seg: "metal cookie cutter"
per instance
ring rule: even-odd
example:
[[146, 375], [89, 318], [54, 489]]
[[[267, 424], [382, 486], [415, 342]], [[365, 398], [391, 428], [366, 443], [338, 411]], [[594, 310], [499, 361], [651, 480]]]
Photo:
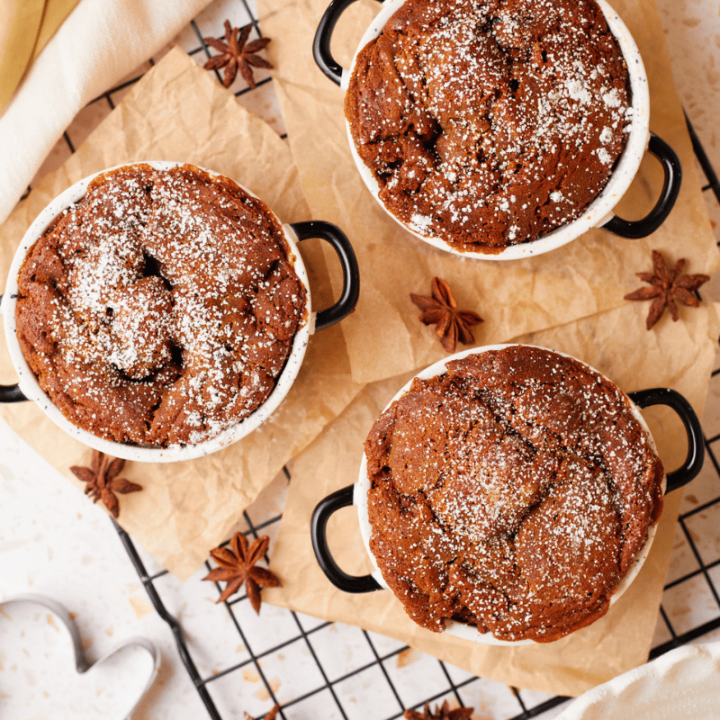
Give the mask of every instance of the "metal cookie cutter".
[[143, 688], [136, 701], [129, 710], [125, 720], [129, 720], [137, 706], [148, 690], [157, 676], [160, 665], [160, 652], [154, 643], [149, 639], [140, 637], [131, 637], [117, 645], [93, 663], [88, 661], [83, 651], [79, 632], [76, 624], [68, 611], [63, 605], [51, 598], [37, 594], [24, 594], [11, 597], [0, 602], [0, 607], [14, 603], [29, 603], [41, 606], [53, 613], [67, 628], [73, 645], [76, 669], [79, 674], [83, 674], [95, 665], [103, 663], [106, 659], [129, 646], [140, 647], [149, 653], [153, 662], [151, 671]]

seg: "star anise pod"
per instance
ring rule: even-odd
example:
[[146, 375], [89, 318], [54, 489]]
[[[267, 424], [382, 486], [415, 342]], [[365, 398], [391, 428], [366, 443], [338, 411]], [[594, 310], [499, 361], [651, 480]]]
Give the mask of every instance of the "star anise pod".
[[245, 584], [247, 595], [255, 612], [259, 614], [261, 603], [260, 588], [267, 587], [282, 587], [281, 582], [272, 572], [264, 568], [256, 567], [256, 563], [265, 555], [269, 545], [269, 536], [263, 536], [257, 539], [249, 547], [247, 539], [243, 533], [235, 532], [228, 547], [220, 547], [210, 551], [212, 557], [219, 566], [211, 570], [204, 580], [227, 583], [217, 602], [225, 601]]
[[248, 25], [240, 29], [232, 27], [228, 19], [224, 21], [225, 32], [224, 38], [203, 38], [206, 43], [222, 54], [211, 57], [203, 67], [208, 70], [218, 70], [224, 67], [223, 85], [227, 88], [231, 86], [236, 77], [238, 68], [247, 83], [252, 89], [256, 87], [253, 76], [252, 66], [269, 69], [273, 68], [272, 64], [255, 53], [263, 49], [270, 43], [271, 38], [260, 38], [247, 43], [252, 26]]
[[411, 301], [420, 308], [422, 312], [419, 318], [426, 325], [437, 324], [436, 332], [444, 349], [449, 353], [455, 353], [457, 340], [466, 345], [473, 344], [475, 340], [470, 327], [478, 324], [484, 320], [476, 313], [468, 310], [459, 310], [449, 285], [439, 277], [434, 277], [431, 284], [432, 297], [422, 296], [410, 293]]
[[86, 483], [85, 494], [92, 498], [93, 502], [102, 501], [114, 518], [119, 518], [119, 503], [114, 493], [126, 494], [143, 490], [141, 486], [126, 479], [117, 477], [124, 467], [125, 460], [106, 456], [101, 451], [93, 450], [90, 468], [78, 466], [73, 466], [69, 469], [80, 480]]
[[[264, 716], [263, 720], [275, 720], [276, 717], [280, 708], [280, 704], [277, 704]], [[245, 712], [244, 714], [245, 720], [254, 720], [249, 713]]]
[[658, 250], [652, 250], [653, 264], [653, 273], [641, 272], [635, 274], [643, 281], [649, 283], [650, 287], [642, 287], [624, 296], [624, 299], [636, 301], [653, 299], [646, 321], [648, 331], [656, 324], [663, 314], [667, 307], [674, 322], [679, 318], [677, 303], [692, 307], [699, 307], [699, 301], [695, 293], [701, 285], [709, 280], [709, 276], [703, 274], [683, 275], [682, 271], [686, 259], [679, 259], [671, 270]]
[[435, 711], [431, 713], [427, 701], [425, 704], [423, 713], [411, 709], [405, 710], [404, 715], [405, 720], [469, 720], [473, 712], [473, 708], [460, 707], [450, 710], [447, 700], [440, 706], [436, 706]]

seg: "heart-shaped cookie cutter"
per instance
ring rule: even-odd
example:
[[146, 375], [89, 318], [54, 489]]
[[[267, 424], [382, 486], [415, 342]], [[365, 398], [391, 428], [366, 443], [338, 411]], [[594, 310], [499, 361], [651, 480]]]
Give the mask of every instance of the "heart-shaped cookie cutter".
[[0, 608], [6, 605], [17, 603], [26, 603], [38, 605], [48, 610], [63, 623], [69, 633], [74, 652], [76, 670], [81, 675], [94, 666], [102, 663], [108, 658], [127, 647], [140, 647], [150, 654], [152, 661], [152, 668], [144, 686], [136, 701], [128, 711], [126, 720], [130, 719], [134, 711], [153, 683], [158, 673], [160, 665], [160, 652], [154, 643], [149, 639], [140, 637], [131, 637], [115, 646], [101, 657], [94, 662], [90, 662], [85, 655], [78, 627], [67, 609], [59, 602], [49, 597], [38, 594], [21, 594], [6, 599], [0, 602]]

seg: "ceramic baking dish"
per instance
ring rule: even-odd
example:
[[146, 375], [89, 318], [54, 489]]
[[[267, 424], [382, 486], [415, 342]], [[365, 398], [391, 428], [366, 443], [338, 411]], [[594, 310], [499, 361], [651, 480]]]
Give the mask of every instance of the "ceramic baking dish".
[[[371, 525], [368, 518], [367, 496], [370, 486], [365, 455], [363, 454], [357, 482], [328, 496], [317, 505], [312, 518], [311, 533], [314, 551], [320, 567], [333, 585], [344, 592], [363, 593], [388, 589], [370, 548]], [[662, 483], [664, 493], [672, 492], [688, 483], [700, 472], [704, 458], [703, 436], [699, 421], [692, 407], [682, 395], [671, 389], [657, 388], [632, 392], [625, 396], [635, 417], [646, 434], [650, 447], [657, 452], [651, 433], [639, 409], [655, 405], [666, 405], [674, 411], [682, 422], [687, 435], [688, 445], [687, 456], [681, 467], [667, 474]], [[337, 510], [351, 505], [356, 506], [359, 525], [366, 551], [375, 569], [370, 575], [355, 577], [348, 575], [335, 562], [327, 542], [327, 522]], [[534, 640], [506, 641], [497, 639], [490, 633], [480, 634], [474, 626], [454, 621], [445, 621], [445, 631], [451, 635], [476, 642], [495, 645], [510, 645], [533, 644]], [[637, 576], [651, 548], [657, 525], [649, 527], [647, 540], [634, 559], [632, 565], [619, 583], [610, 600], [611, 606], [619, 599]], [[511, 345], [494, 345], [466, 350], [435, 363], [414, 376], [425, 380], [445, 373], [447, 363], [473, 355], [511, 347]], [[390, 401], [383, 412], [410, 390], [414, 377]], [[593, 373], [598, 372], [584, 363], [580, 363]]]
[[[542, 254], [567, 244], [592, 228], [601, 227], [621, 237], [635, 239], [648, 236], [660, 227], [672, 210], [681, 187], [682, 173], [680, 161], [673, 149], [658, 136], [649, 130], [650, 104], [647, 78], [641, 56], [631, 35], [624, 23], [605, 0], [596, 0], [603, 12], [609, 27], [617, 40], [629, 71], [633, 112], [632, 127], [625, 147], [604, 189], [578, 218], [533, 241], [509, 246], [500, 251], [478, 251], [460, 250], [441, 238], [419, 234], [389, 211], [379, 198], [379, 186], [371, 170], [358, 155], [347, 120], [346, 125], [351, 151], [360, 176], [381, 207], [410, 233], [432, 246], [461, 256], [490, 260], [511, 260]], [[378, 36], [392, 15], [401, 8], [406, 0], [388, 0], [367, 29], [358, 46], [349, 70], [342, 68], [332, 56], [330, 46], [334, 28], [340, 16], [355, 0], [333, 0], [320, 21], [314, 40], [313, 50], [316, 63], [329, 79], [346, 91], [359, 53], [367, 44]], [[635, 176], [646, 151], [660, 160], [664, 173], [664, 183], [662, 191], [652, 210], [642, 220], [628, 221], [613, 214], [613, 209], [627, 191]]]
[[[272, 414], [288, 393], [301, 367], [310, 334], [326, 328], [343, 319], [353, 310], [359, 295], [359, 274], [357, 262], [350, 242], [340, 229], [327, 222], [313, 221], [283, 224], [273, 215], [284, 231], [284, 237], [289, 249], [289, 258], [306, 291], [306, 318], [295, 334], [291, 351], [271, 393], [257, 409], [241, 421], [212, 438], [194, 445], [181, 445], [166, 447], [146, 447], [106, 440], [76, 426], [62, 414], [39, 385], [22, 352], [16, 337], [15, 314], [19, 272], [28, 251], [63, 210], [82, 198], [90, 181], [100, 173], [95, 173], [74, 184], [50, 202], [34, 221], [21, 241], [11, 265], [2, 304], [5, 332], [10, 356], [19, 378], [19, 384], [0, 387], [0, 403], [33, 400], [50, 419], [69, 434], [88, 446], [116, 457], [143, 462], [171, 462], [192, 459], [213, 453], [236, 442], [257, 428]], [[306, 270], [296, 243], [310, 238], [319, 238], [329, 243], [338, 255], [343, 272], [344, 284], [340, 299], [329, 308], [313, 313], [310, 288]], [[130, 164], [148, 165], [157, 170], [166, 170], [184, 164], [164, 161], [150, 161]], [[214, 177], [223, 177], [218, 173], [201, 167]], [[254, 197], [248, 189], [240, 187]], [[117, 168], [107, 168], [103, 173]]]

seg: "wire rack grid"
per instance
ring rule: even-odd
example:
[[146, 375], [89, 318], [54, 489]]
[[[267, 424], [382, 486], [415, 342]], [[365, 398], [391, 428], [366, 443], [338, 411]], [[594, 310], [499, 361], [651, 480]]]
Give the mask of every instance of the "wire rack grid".
[[[280, 716], [286, 720], [315, 717], [390, 720], [401, 717], [405, 709], [449, 701], [474, 708], [485, 720], [524, 720], [530, 718], [549, 720], [560, 712], [568, 699], [510, 687], [480, 678], [363, 629], [322, 621], [288, 610], [271, 607], [271, 625], [266, 617], [261, 628], [245, 596], [236, 596], [224, 604], [240, 657], [236, 662], [214, 663], [198, 632], [190, 639], [186, 621], [171, 607], [179, 603], [166, 584], [171, 577], [166, 571], [151, 572], [131, 538], [115, 523], [118, 534], [157, 613], [170, 626], [182, 661], [211, 719], [222, 720], [241, 716], [241, 707], [261, 717], [277, 702], [281, 705]], [[679, 518], [670, 571], [661, 606], [651, 659], [686, 643], [720, 639], [720, 453], [720, 360], [712, 375], [709, 408], [703, 421], [707, 454], [703, 471], [686, 492]], [[261, 37], [255, 6], [246, 0], [216, 0], [179, 36], [179, 44], [202, 65], [212, 54], [202, 37], [221, 35], [222, 20], [227, 16], [236, 27], [252, 24], [255, 33]], [[53, 152], [52, 163], [58, 165], [116, 105], [126, 91], [142, 77], [142, 71], [104, 93], [87, 106], [82, 124], [74, 123]], [[263, 494], [274, 498], [273, 502], [257, 503], [244, 513], [244, 532], [251, 540], [262, 534], [276, 535], [279, 524], [283, 495], [291, 478], [287, 469]], [[230, 88], [241, 103], [266, 119], [285, 138], [271, 78], [261, 70], [254, 90], [239, 77]], [[707, 181], [703, 189], [709, 202], [720, 204], [720, 183], [689, 121], [688, 125], [699, 166]], [[298, 676], [289, 691], [278, 692], [279, 681], [273, 674], [279, 667]], [[187, 600], [203, 571], [174, 591]], [[232, 680], [233, 692], [227, 693], [228, 680]], [[227, 621], [221, 632], [227, 636]], [[147, 69], [158, 59], [150, 60]]]

